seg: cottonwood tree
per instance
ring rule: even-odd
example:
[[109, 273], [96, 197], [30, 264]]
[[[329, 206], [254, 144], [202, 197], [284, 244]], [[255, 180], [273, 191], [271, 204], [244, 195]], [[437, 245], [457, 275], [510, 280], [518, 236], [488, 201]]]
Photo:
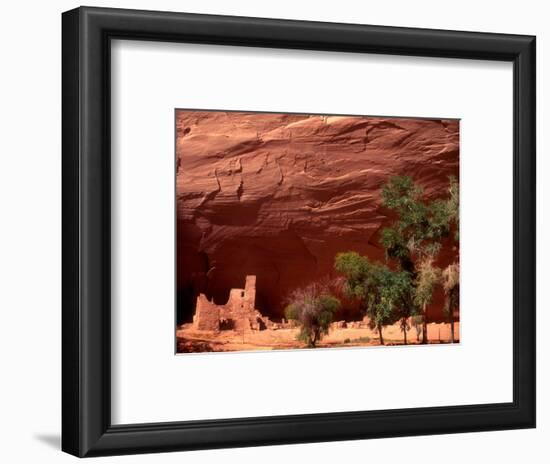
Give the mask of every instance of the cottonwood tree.
[[[410, 176], [394, 176], [382, 187], [382, 195], [383, 205], [396, 214], [396, 218], [390, 226], [383, 229], [380, 241], [386, 252], [386, 257], [397, 264], [400, 269], [408, 274], [411, 284], [405, 297], [409, 317], [420, 313], [423, 318], [423, 332], [422, 343], [427, 343], [427, 327], [426, 308], [430, 301], [437, 282], [432, 282], [433, 262], [440, 248], [440, 240], [450, 234], [450, 228], [452, 207], [449, 199], [439, 199], [428, 201], [423, 199], [424, 193], [422, 187], [415, 184]], [[450, 195], [453, 183], [451, 179]]]
[[[402, 271], [393, 271], [385, 265], [371, 261], [366, 257], [354, 252], [347, 252], [337, 254], [335, 261], [335, 269], [345, 276], [344, 292], [350, 297], [359, 300], [364, 313], [369, 317], [369, 328], [378, 330], [380, 344], [384, 346], [383, 327], [394, 323], [403, 318], [406, 306], [406, 297], [409, 293], [411, 284], [409, 275]], [[406, 343], [406, 332], [408, 328], [405, 320], [405, 325], [401, 324], [404, 335], [404, 343]]]
[[295, 320], [300, 326], [300, 331], [297, 338], [305, 343], [309, 348], [314, 348], [324, 335], [328, 334], [330, 325], [332, 321], [334, 313], [340, 308], [340, 301], [329, 293], [326, 287], [314, 283], [305, 287], [294, 290], [290, 295], [288, 299], [288, 305], [285, 310], [285, 317], [289, 320]]

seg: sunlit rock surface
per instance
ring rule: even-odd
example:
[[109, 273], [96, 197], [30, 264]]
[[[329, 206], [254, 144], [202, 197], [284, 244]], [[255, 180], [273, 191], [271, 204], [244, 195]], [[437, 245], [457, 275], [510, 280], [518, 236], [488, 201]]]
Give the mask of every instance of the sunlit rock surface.
[[[313, 280], [336, 276], [333, 267], [335, 253], [354, 250], [380, 261], [384, 261], [384, 252], [378, 242], [380, 230], [391, 221], [390, 213], [381, 206], [380, 187], [393, 175], [409, 175], [424, 188], [428, 198], [446, 195], [449, 175], [459, 175], [459, 123], [455, 120], [439, 120], [336, 116], [319, 116], [178, 110], [176, 114], [177, 197], [178, 317], [180, 322], [191, 320], [197, 294], [204, 293], [220, 304], [227, 300], [229, 289], [239, 286], [247, 274], [257, 275], [257, 306], [266, 316], [282, 317], [286, 297], [291, 290]], [[442, 266], [458, 255], [458, 250], [445, 243], [439, 262]], [[438, 294], [428, 314], [433, 321], [441, 318], [441, 295]], [[342, 317], [355, 318], [355, 307], [350, 305], [342, 311]]]

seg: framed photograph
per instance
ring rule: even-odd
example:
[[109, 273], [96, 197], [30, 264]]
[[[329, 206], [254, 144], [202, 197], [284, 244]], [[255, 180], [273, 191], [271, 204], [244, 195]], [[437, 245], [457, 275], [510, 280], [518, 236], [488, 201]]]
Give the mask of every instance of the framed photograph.
[[63, 310], [62, 449], [75, 456], [90, 456], [525, 428], [535, 426], [535, 37], [529, 36], [81, 7], [63, 14], [63, 154]]

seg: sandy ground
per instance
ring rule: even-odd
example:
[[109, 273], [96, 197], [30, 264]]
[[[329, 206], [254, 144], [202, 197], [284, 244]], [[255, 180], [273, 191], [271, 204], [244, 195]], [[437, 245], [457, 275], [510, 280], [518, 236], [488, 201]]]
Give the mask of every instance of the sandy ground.
[[[195, 331], [191, 324], [185, 324], [177, 328], [178, 352], [242, 351], [288, 349], [294, 349], [305, 348], [305, 344], [295, 339], [300, 329], [286, 329], [238, 332], [232, 330], [222, 331], [218, 333]], [[377, 332], [366, 328], [344, 328], [342, 329], [331, 329], [328, 335], [324, 336], [317, 346], [321, 348], [336, 347], [367, 346], [380, 345]], [[450, 343], [451, 339], [450, 324], [440, 323], [442, 324], [432, 323], [428, 325], [428, 337], [429, 343]], [[395, 325], [385, 327], [383, 331], [385, 345], [403, 345], [403, 334], [399, 326]], [[417, 332], [413, 326], [407, 333], [407, 340], [409, 344], [418, 344]], [[459, 322], [455, 322], [455, 343], [460, 339]]]

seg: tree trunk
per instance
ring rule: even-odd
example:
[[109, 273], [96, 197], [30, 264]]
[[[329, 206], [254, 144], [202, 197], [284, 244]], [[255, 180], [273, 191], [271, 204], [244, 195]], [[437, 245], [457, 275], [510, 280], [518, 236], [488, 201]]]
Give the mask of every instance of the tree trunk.
[[319, 332], [316, 330], [314, 330], [314, 335], [313, 339], [310, 339], [310, 346], [311, 348], [315, 348], [317, 342], [319, 337]]
[[407, 345], [407, 325], [406, 318], [403, 322], [405, 323], [403, 324], [402, 322], [402, 327], [404, 339], [404, 345]]
[[382, 331], [382, 327], [379, 323], [378, 328], [380, 343], [382, 345], [384, 345], [384, 341]]
[[427, 344], [428, 342], [427, 324], [426, 303], [424, 303], [423, 306], [422, 327], [422, 344]]

